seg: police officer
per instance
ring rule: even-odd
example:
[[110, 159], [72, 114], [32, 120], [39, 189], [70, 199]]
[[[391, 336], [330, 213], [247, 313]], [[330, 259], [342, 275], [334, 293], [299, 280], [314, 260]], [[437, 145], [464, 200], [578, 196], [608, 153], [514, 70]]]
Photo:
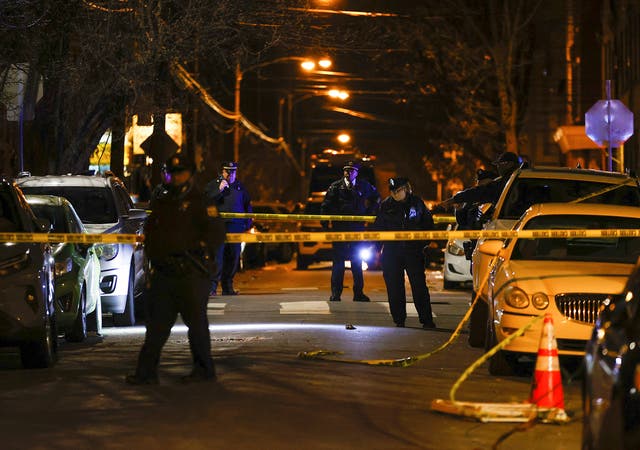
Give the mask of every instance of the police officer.
[[[410, 241], [387, 241], [383, 243], [382, 256], [383, 277], [385, 282], [391, 314], [396, 326], [404, 328], [406, 317], [406, 298], [404, 274], [406, 270], [412, 292], [414, 304], [417, 311], [420, 322], [425, 329], [435, 328], [430, 301], [430, 296], [425, 277], [425, 264], [423, 250], [425, 241], [408, 240]], [[418, 231], [434, 229], [434, 222], [431, 214], [420, 197], [413, 194], [408, 178], [396, 177], [388, 180], [391, 195], [381, 203], [373, 228], [382, 231]]]
[[[343, 177], [330, 185], [321, 206], [321, 214], [330, 215], [374, 215], [378, 210], [380, 198], [377, 189], [365, 180], [357, 178], [360, 167], [357, 163], [350, 161], [343, 168]], [[353, 279], [353, 290], [354, 294], [353, 301], [367, 302], [371, 300], [363, 293], [364, 281], [362, 267], [362, 259], [359, 254], [360, 245], [356, 242], [335, 242], [331, 245], [333, 249], [332, 260], [331, 291], [330, 301], [341, 301], [345, 269], [345, 260], [350, 260]], [[332, 226], [332, 231], [364, 231], [364, 222], [333, 221]], [[323, 222], [323, 227], [328, 228], [329, 222]]]
[[474, 186], [459, 192], [439, 205], [446, 206], [452, 204], [473, 203], [480, 204], [489, 203], [493, 204], [497, 203], [501, 193], [513, 172], [524, 164], [521, 158], [516, 154], [512, 152], [504, 152], [492, 164], [496, 166], [499, 176], [487, 183]]
[[[206, 185], [205, 192], [210, 203], [216, 206], [219, 212], [246, 213], [252, 213], [252, 208], [249, 193], [237, 178], [238, 163], [232, 161], [223, 163], [221, 175]], [[211, 289], [211, 295], [216, 295], [217, 287], [221, 283], [222, 295], [237, 295], [238, 293], [233, 286], [234, 277], [238, 269], [241, 252], [241, 243], [226, 243], [216, 254], [217, 271], [214, 277]], [[226, 232], [231, 233], [241, 233], [251, 229], [252, 219], [234, 218], [225, 220]]]
[[149, 263], [148, 286], [146, 294], [147, 318], [145, 340], [140, 352], [135, 373], [126, 376], [126, 382], [132, 384], [156, 384], [158, 380], [157, 370], [161, 352], [179, 312], [188, 329], [188, 335], [193, 364], [191, 373], [182, 379], [188, 381], [215, 380], [215, 369], [210, 353], [211, 348], [207, 308], [208, 296], [213, 266], [211, 257], [225, 241], [224, 221], [216, 217], [215, 207], [207, 209], [204, 194], [194, 186], [192, 180], [193, 166], [183, 153], [176, 153], [169, 158], [165, 165], [166, 175], [160, 188], [156, 189], [150, 205], [151, 211], [144, 225], [145, 245], [145, 255]]

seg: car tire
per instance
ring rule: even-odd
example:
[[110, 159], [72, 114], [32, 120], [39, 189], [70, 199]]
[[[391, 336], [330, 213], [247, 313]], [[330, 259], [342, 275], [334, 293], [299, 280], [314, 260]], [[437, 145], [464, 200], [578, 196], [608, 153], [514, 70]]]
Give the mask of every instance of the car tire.
[[[507, 352], [500, 350], [490, 357], [488, 369], [490, 374], [494, 376], [507, 376], [514, 375], [515, 362], [515, 356]], [[487, 335], [485, 339], [485, 352], [489, 351], [498, 343], [495, 335], [495, 329], [494, 325], [491, 321], [487, 321], [486, 331]]]
[[455, 282], [444, 279], [443, 282], [443, 288], [448, 290], [453, 289], [456, 287], [457, 287], [457, 283]]
[[101, 300], [102, 299], [98, 298], [96, 306], [93, 312], [87, 315], [87, 331], [94, 332], [100, 335], [102, 332], [102, 313]]
[[20, 356], [23, 367], [28, 369], [43, 368], [47, 368], [53, 366], [57, 360], [57, 352], [58, 348], [57, 341], [57, 329], [56, 325], [55, 314], [46, 316], [43, 328], [39, 333], [36, 339], [24, 342], [20, 346]]
[[135, 325], [135, 315], [134, 292], [134, 271], [133, 266], [131, 266], [128, 281], [128, 287], [125, 304], [125, 310], [121, 313], [113, 313], [113, 320], [116, 327], [130, 326]]
[[309, 265], [309, 260], [303, 256], [299, 254], [298, 254], [296, 258], [296, 269], [299, 270], [307, 270]]
[[80, 296], [77, 313], [73, 323], [71, 327], [65, 331], [65, 339], [69, 342], [81, 342], [85, 340], [87, 335], [87, 326], [86, 303], [86, 297], [85, 286], [83, 285], [80, 291]]
[[[482, 300], [478, 299], [474, 306], [470, 316], [468, 342], [471, 347], [476, 348], [482, 348], [485, 344], [486, 331], [488, 319], [488, 308], [486, 303]], [[472, 300], [475, 299], [475, 292], [472, 292]]]
[[284, 243], [286, 244], [282, 244], [277, 255], [277, 263], [286, 263], [290, 262], [293, 258], [294, 252], [294, 248], [292, 244]]

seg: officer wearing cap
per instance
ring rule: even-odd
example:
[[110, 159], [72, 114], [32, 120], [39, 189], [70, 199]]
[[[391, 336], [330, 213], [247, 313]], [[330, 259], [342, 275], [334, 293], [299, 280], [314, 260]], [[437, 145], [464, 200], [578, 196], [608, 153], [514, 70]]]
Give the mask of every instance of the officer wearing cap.
[[[238, 166], [237, 162], [229, 161], [222, 164], [221, 173], [217, 178], [206, 185], [205, 192], [209, 202], [216, 206], [219, 212], [240, 213], [252, 213], [251, 199], [248, 192], [241, 182], [237, 180], [237, 174]], [[235, 275], [238, 269], [241, 252], [241, 243], [226, 243], [219, 250], [216, 256], [217, 272], [214, 277], [210, 291], [211, 295], [216, 295], [218, 286], [221, 285], [223, 295], [237, 295], [238, 291], [234, 289], [233, 283]], [[234, 218], [225, 220], [226, 232], [231, 233], [243, 233], [251, 228], [252, 219]]]
[[451, 204], [472, 203], [480, 204], [487, 203], [495, 204], [498, 200], [502, 191], [513, 172], [523, 165], [523, 160], [516, 154], [508, 151], [501, 154], [493, 163], [496, 167], [499, 176], [495, 179], [488, 183], [475, 186], [464, 190], [457, 193], [452, 197], [441, 203], [443, 207]]
[[[343, 177], [330, 185], [321, 206], [321, 215], [373, 215], [378, 211], [380, 197], [376, 188], [365, 180], [358, 177], [360, 166], [357, 162], [349, 161], [343, 168]], [[345, 260], [350, 260], [353, 279], [353, 285], [354, 301], [370, 302], [370, 298], [363, 293], [364, 281], [362, 269], [362, 259], [359, 254], [360, 243], [355, 242], [333, 242], [331, 286], [331, 292], [330, 301], [340, 301], [343, 287], [345, 268]], [[338, 221], [323, 222], [323, 227], [327, 228], [331, 227], [333, 231], [364, 231], [364, 222]]]
[[[429, 292], [426, 282], [424, 256], [423, 252], [426, 242], [414, 240], [407, 241], [383, 241], [382, 258], [383, 277], [386, 286], [390, 310], [393, 320], [398, 327], [405, 327], [406, 314], [405, 271], [410, 283], [414, 303], [422, 328], [431, 329], [436, 327], [433, 319]], [[390, 195], [381, 204], [373, 226], [374, 229], [384, 231], [421, 231], [434, 229], [434, 222], [431, 214], [420, 197], [413, 194], [409, 180], [403, 177], [395, 177], [388, 180]]]
[[184, 381], [202, 381], [215, 379], [215, 369], [210, 353], [211, 348], [207, 308], [208, 296], [213, 267], [213, 256], [223, 244], [225, 237], [224, 225], [214, 208], [207, 208], [204, 194], [194, 186], [192, 178], [193, 168], [190, 160], [183, 153], [175, 153], [165, 163], [165, 176], [163, 182], [155, 191], [150, 204], [151, 212], [144, 225], [144, 252], [148, 262], [147, 285], [145, 296], [147, 317], [145, 341], [140, 351], [135, 373], [126, 377], [126, 382], [132, 384], [156, 384], [158, 380], [158, 366], [161, 352], [179, 313], [188, 329], [188, 336], [193, 362], [191, 373], [183, 377]]

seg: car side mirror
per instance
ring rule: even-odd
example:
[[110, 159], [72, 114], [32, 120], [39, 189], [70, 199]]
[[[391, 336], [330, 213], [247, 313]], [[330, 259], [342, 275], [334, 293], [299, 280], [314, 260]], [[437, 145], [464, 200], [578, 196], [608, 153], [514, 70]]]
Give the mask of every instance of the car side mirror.
[[127, 220], [143, 220], [147, 218], [147, 214], [145, 210], [143, 209], [139, 209], [133, 208], [135, 209], [130, 209], [126, 217]]
[[478, 247], [478, 251], [483, 254], [491, 256], [496, 256], [500, 251], [503, 247], [505, 241], [495, 239], [492, 239], [483, 241]]

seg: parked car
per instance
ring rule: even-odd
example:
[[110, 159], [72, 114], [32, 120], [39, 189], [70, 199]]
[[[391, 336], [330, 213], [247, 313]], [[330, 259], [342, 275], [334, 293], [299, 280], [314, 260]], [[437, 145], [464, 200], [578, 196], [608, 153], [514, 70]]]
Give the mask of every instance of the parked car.
[[[89, 233], [113, 233], [140, 234], [146, 215], [145, 210], [135, 209], [123, 182], [115, 176], [55, 175], [46, 176], [26, 176], [18, 179], [17, 183], [25, 194], [52, 195], [64, 197], [70, 201]], [[103, 312], [112, 313], [115, 326], [126, 326], [135, 324], [136, 312], [140, 314], [143, 309], [141, 301], [144, 284], [144, 270], [142, 246], [138, 244], [101, 244], [99, 248], [101, 272], [100, 276], [101, 302]]]
[[640, 448], [640, 348], [638, 344], [640, 340], [640, 263], [636, 265], [621, 295], [614, 291], [603, 303], [592, 334], [586, 348], [583, 398], [583, 435], [582, 450], [630, 450]]
[[[247, 244], [244, 249], [243, 254], [243, 267], [259, 267], [264, 265], [266, 261], [274, 260], [280, 263], [286, 263], [292, 260], [296, 250], [297, 246], [295, 242], [281, 242], [277, 243], [263, 243]], [[298, 232], [298, 222], [285, 220], [269, 220], [253, 219], [253, 225], [252, 232], [276, 233]], [[285, 205], [277, 202], [252, 202], [252, 208], [254, 213], [265, 214], [291, 214]]]
[[[586, 237], [577, 236], [552, 238], [520, 238], [506, 240], [486, 240], [479, 246], [479, 251], [497, 259], [488, 281], [489, 319], [486, 330], [486, 350], [490, 349], [507, 338], [535, 317], [547, 313], [552, 314], [559, 355], [582, 356], [592, 331], [599, 308], [612, 292], [621, 292], [640, 254], [640, 239], [629, 237]], [[637, 230], [640, 226], [640, 208], [613, 205], [548, 203], [532, 205], [513, 229], [517, 230], [628, 229]], [[488, 370], [494, 375], [510, 374], [518, 365], [520, 355], [536, 356], [543, 323], [538, 322], [491, 357]]]
[[[54, 304], [54, 263], [50, 245], [46, 243], [24, 242], [1, 242], [0, 247], [0, 346], [19, 346], [22, 365], [26, 368], [43, 368], [52, 366], [57, 361], [57, 331], [56, 312]], [[47, 233], [50, 225], [46, 220], [36, 218], [20, 190], [11, 182], [5, 179], [0, 179], [0, 232]]]
[[[100, 333], [102, 324], [99, 281], [100, 275], [100, 265], [94, 244], [71, 243], [61, 242], [52, 246], [55, 263], [55, 304], [58, 330], [64, 333], [66, 340], [73, 342], [81, 342], [86, 338], [88, 330]], [[47, 219], [50, 224], [50, 231], [56, 233], [88, 233], [69, 201], [62, 197], [52, 196], [26, 195], [26, 199], [37, 218]]]
[[[534, 203], [555, 202], [578, 202], [583, 205], [592, 204], [604, 204], [634, 206], [640, 206], [640, 191], [637, 178], [624, 174], [596, 170], [542, 167], [540, 168], [522, 168], [515, 171], [510, 178], [493, 210], [491, 217], [484, 225], [485, 230], [509, 230], [515, 225], [525, 211]], [[469, 330], [469, 344], [475, 347], [483, 347], [487, 323], [487, 287], [481, 288], [482, 283], [487, 277], [487, 269], [489, 265], [490, 257], [479, 252], [478, 247], [484, 240], [479, 239], [472, 257], [473, 298], [479, 292], [480, 298], [471, 316]]]
[[451, 289], [472, 282], [471, 267], [471, 261], [467, 257], [465, 253], [465, 242], [471, 243], [471, 241], [456, 238], [448, 240], [446, 246], [444, 254], [443, 271], [443, 285], [444, 289]]

